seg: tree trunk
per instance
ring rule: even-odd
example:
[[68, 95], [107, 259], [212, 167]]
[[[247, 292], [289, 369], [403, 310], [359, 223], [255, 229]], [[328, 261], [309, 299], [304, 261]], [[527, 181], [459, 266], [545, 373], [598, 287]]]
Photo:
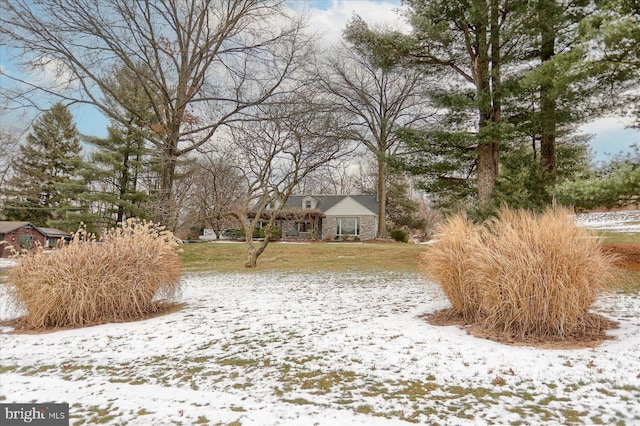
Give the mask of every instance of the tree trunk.
[[377, 187], [378, 209], [378, 219], [377, 238], [385, 238], [387, 233], [386, 224], [386, 169], [387, 171], [386, 159], [384, 153], [379, 153], [378, 158], [378, 174]]
[[257, 254], [258, 250], [255, 246], [251, 243], [247, 250], [247, 262], [245, 263], [245, 267], [249, 268], [253, 268], [257, 267], [257, 259], [259, 255]]
[[490, 207], [493, 200], [493, 193], [497, 178], [498, 171], [499, 149], [499, 145], [497, 142], [481, 144], [478, 148], [478, 164], [477, 181], [478, 197], [480, 208], [483, 209]]
[[174, 226], [171, 212], [173, 209], [172, 194], [177, 158], [175, 154], [175, 149], [171, 148], [164, 149], [163, 158], [163, 163], [161, 179], [158, 197], [158, 203], [156, 221], [171, 230]]
[[[556, 100], [553, 88], [553, 83], [555, 76], [555, 70], [549, 68], [540, 87], [541, 142], [541, 157], [545, 173], [552, 179], [555, 173], [556, 167]], [[541, 41], [540, 58], [543, 65], [547, 62], [552, 59], [555, 54], [555, 40], [556, 36], [553, 24], [548, 22], [554, 18], [547, 15], [553, 12], [555, 2], [550, 4], [549, 1], [542, 0], [539, 6], [539, 15], [541, 35]]]
[[542, 118], [541, 135], [541, 157], [546, 175], [553, 180], [556, 168], [556, 124], [554, 119], [556, 106], [555, 99], [550, 99], [549, 95], [545, 94], [546, 90], [545, 88], [541, 88], [541, 114]]
[[[119, 195], [117, 213], [116, 223], [118, 224], [123, 222], [125, 213], [123, 203], [125, 198], [129, 191], [129, 151], [127, 146], [123, 153], [123, 158], [122, 171], [119, 184], [120, 186], [119, 191]], [[124, 137], [128, 137], [128, 135]]]
[[[481, 7], [486, 13], [477, 24], [477, 56], [474, 64], [475, 78], [478, 101], [478, 112], [479, 116], [478, 125], [477, 170], [477, 185], [479, 208], [484, 210], [490, 207], [493, 201], [493, 195], [498, 173], [498, 154], [499, 144], [496, 140], [497, 125], [494, 109], [491, 73], [495, 71], [489, 65], [495, 60], [492, 56], [492, 45], [497, 35], [493, 33], [493, 21], [489, 22], [489, 10], [486, 3], [480, 2], [485, 4]], [[487, 25], [490, 25], [490, 31], [487, 35]]]
[[246, 228], [245, 231], [245, 235], [247, 247], [247, 261], [244, 266], [248, 268], [253, 268], [257, 267], [257, 260], [259, 256], [263, 253], [269, 243], [269, 239], [265, 237], [265, 238], [258, 248], [254, 245], [252, 232], [251, 234], [246, 233]]

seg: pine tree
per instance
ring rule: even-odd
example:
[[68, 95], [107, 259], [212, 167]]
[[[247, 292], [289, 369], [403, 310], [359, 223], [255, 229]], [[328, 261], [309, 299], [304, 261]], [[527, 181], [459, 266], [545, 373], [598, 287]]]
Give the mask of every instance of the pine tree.
[[524, 1], [509, 2], [502, 0], [458, 0], [454, 1], [408, 0], [409, 8], [407, 14], [414, 31], [409, 35], [371, 31], [361, 18], [354, 18], [345, 31], [346, 39], [361, 49], [369, 52], [383, 64], [401, 61], [420, 68], [427, 72], [435, 72], [448, 82], [442, 86], [449, 97], [471, 95], [475, 112], [475, 133], [466, 132], [470, 142], [465, 142], [466, 146], [472, 145], [475, 152], [473, 173], [478, 204], [481, 211], [491, 209], [494, 196], [493, 192], [498, 176], [499, 149], [503, 139], [503, 126], [502, 111], [504, 99], [502, 70], [513, 60], [512, 56], [518, 40], [521, 11], [525, 5]]
[[590, 174], [585, 173], [581, 176], [564, 182], [554, 188], [554, 194], [561, 203], [574, 206], [577, 210], [589, 210], [603, 207], [608, 209], [615, 208], [627, 208], [633, 205], [637, 207], [640, 201], [638, 197], [640, 190], [640, 146], [635, 144], [630, 147], [632, 152], [617, 155], [609, 164]]
[[[80, 174], [83, 168], [81, 153], [80, 137], [71, 114], [64, 105], [58, 103], [36, 120], [26, 140], [26, 144], [21, 145], [19, 155], [13, 166], [13, 174], [3, 193], [5, 200], [4, 213], [9, 220], [29, 221], [39, 226], [52, 225], [57, 221], [64, 221], [68, 212], [82, 210], [77, 201], [77, 195], [86, 189]], [[77, 223], [62, 227], [72, 230], [77, 229]]]
[[92, 154], [92, 166], [88, 179], [97, 190], [87, 194], [87, 200], [98, 207], [99, 223], [98, 228], [110, 227], [130, 217], [147, 218], [143, 206], [145, 202], [149, 201], [149, 193], [141, 189], [141, 181], [144, 172], [149, 170], [150, 161], [144, 138], [133, 130], [122, 130], [113, 126], [108, 128], [108, 138], [90, 138], [86, 141], [95, 146], [97, 151]]
[[91, 155], [92, 166], [87, 174], [87, 178], [93, 190], [84, 197], [92, 205], [98, 216], [96, 224], [98, 229], [111, 227], [130, 217], [146, 218], [155, 217], [157, 208], [152, 201], [157, 192], [157, 187], [153, 187], [159, 180], [162, 167], [158, 152], [149, 141], [149, 132], [143, 130], [149, 126], [154, 126], [153, 104], [148, 95], [136, 81], [137, 76], [125, 67], [115, 72], [111, 78], [107, 79], [106, 85], [109, 89], [104, 101], [110, 110], [127, 119], [125, 123], [113, 120], [106, 138], [86, 138], [87, 142], [95, 147], [95, 152]]
[[[359, 17], [352, 20], [345, 33], [348, 39], [373, 55], [382, 63], [404, 62], [437, 75], [446, 83], [432, 95], [434, 103], [441, 108], [442, 123], [428, 131], [402, 129], [397, 135], [406, 148], [392, 160], [399, 168], [418, 176], [418, 188], [428, 191], [440, 207], [470, 209], [477, 197], [479, 208], [474, 213], [481, 217], [490, 212], [493, 202], [538, 208], [552, 201], [552, 187], [572, 171], [563, 165], [581, 156], [581, 146], [573, 144], [577, 125], [609, 110], [611, 96], [601, 96], [608, 86], [604, 81], [610, 74], [619, 79], [632, 75], [633, 62], [624, 66], [617, 60], [615, 69], [603, 65], [603, 60], [590, 62], [592, 40], [582, 41], [584, 20], [592, 13], [602, 24], [602, 13], [588, 0], [520, 2], [460, 0], [445, 2], [430, 0], [409, 0], [407, 14], [413, 27], [412, 34], [372, 31]], [[637, 27], [629, 24], [638, 14], [624, 20], [617, 16], [612, 39], [626, 41], [615, 45], [606, 38], [599, 44], [611, 47], [617, 58], [636, 58], [638, 43], [628, 43], [638, 37]], [[608, 0], [609, 5], [621, 3], [631, 3], [624, 0]], [[501, 156], [500, 167], [505, 167], [504, 173], [498, 169], [498, 150]], [[624, 9], [631, 15], [636, 9]], [[585, 20], [598, 28], [593, 20]]]

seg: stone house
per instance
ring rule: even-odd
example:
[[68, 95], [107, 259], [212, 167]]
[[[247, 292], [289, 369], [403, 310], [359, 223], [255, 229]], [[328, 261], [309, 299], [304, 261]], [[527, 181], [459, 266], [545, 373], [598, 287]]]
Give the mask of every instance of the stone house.
[[283, 239], [330, 240], [369, 240], [377, 237], [378, 212], [378, 203], [376, 195], [297, 195], [289, 197], [278, 219], [277, 226], [281, 227]]

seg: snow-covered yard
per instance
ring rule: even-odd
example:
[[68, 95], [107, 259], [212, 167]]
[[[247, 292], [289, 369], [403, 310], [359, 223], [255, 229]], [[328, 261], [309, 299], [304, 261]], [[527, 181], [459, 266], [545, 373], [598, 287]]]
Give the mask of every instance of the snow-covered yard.
[[73, 423], [83, 420], [120, 424], [157, 425], [171, 424], [314, 425], [387, 425], [417, 422], [432, 424], [553, 424], [640, 423], [640, 306], [638, 296], [610, 295], [599, 301], [597, 311], [621, 323], [619, 328], [609, 333], [614, 338], [593, 349], [559, 350], [509, 346], [473, 337], [458, 327], [436, 327], [419, 316], [449, 306], [439, 287], [411, 273], [353, 273], [192, 274], [184, 277], [182, 301], [186, 303], [182, 311], [139, 322], [112, 324], [45, 334], [0, 334], [0, 391], [2, 402], [69, 402]]
[[[154, 425], [177, 424], [308, 425], [387, 425], [417, 422], [432, 424], [640, 424], [640, 295], [609, 294], [599, 300], [595, 310], [621, 324], [608, 334], [613, 338], [592, 349], [561, 350], [509, 346], [473, 337], [458, 327], [439, 327], [428, 324], [421, 316], [449, 306], [439, 287], [414, 273], [315, 273], [223, 274], [215, 273], [185, 275], [181, 311], [138, 322], [113, 324], [41, 334], [13, 334], [10, 328], [0, 327], [0, 402], [69, 402], [72, 424], [91, 423]], [[577, 223], [590, 228], [639, 232], [640, 212], [578, 214]], [[9, 311], [0, 285], [0, 321], [17, 315]], [[0, 268], [14, 266], [14, 260], [0, 259]]]

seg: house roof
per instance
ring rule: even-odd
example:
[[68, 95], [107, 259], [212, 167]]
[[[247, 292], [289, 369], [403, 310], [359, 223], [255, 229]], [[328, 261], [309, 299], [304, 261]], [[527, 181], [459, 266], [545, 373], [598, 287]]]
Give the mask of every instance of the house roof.
[[37, 227], [29, 222], [13, 221], [0, 221], [0, 234], [6, 234], [14, 231], [23, 227], [28, 226], [33, 228], [37, 230], [45, 236], [49, 238], [64, 238], [69, 237], [72, 235], [61, 230], [54, 228]]
[[378, 208], [377, 195], [294, 195], [289, 197], [283, 209], [293, 209], [302, 207], [303, 200], [310, 197], [316, 200], [317, 202], [315, 209], [323, 213], [327, 211], [340, 202], [347, 198], [350, 198], [359, 203], [368, 210], [377, 215]]
[[27, 225], [32, 225], [30, 226], [35, 228], [34, 224], [33, 226], [30, 222], [10, 221], [0, 221], [0, 233], [3, 234], [9, 233], [15, 230], [23, 227]]
[[47, 228], [39, 227], [38, 229], [46, 236], [50, 238], [66, 238], [71, 237], [71, 234], [55, 228]]

